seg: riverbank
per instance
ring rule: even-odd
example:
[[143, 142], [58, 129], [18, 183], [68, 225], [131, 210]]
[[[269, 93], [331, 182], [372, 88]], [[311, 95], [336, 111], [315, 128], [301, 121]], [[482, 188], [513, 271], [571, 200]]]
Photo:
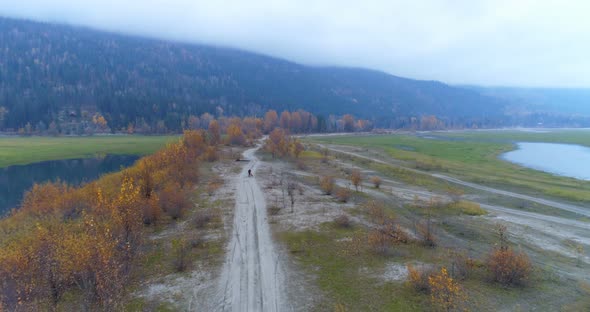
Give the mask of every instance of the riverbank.
[[93, 157], [97, 155], [104, 155], [108, 154], [117, 155], [137, 155], [141, 156], [150, 154], [164, 147], [166, 144], [178, 139], [178, 136], [152, 136], [123, 135], [119, 136], [64, 137], [0, 137], [0, 168], [15, 165], [24, 165], [43, 161]]

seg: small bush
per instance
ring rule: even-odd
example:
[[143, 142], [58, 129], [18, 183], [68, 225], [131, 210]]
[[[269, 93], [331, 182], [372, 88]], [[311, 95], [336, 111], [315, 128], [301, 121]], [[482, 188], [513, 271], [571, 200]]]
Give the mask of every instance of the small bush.
[[307, 168], [307, 164], [301, 159], [297, 159], [296, 162], [296, 167], [300, 170], [306, 170]]
[[519, 285], [523, 285], [528, 278], [532, 270], [532, 266], [529, 257], [524, 253], [520, 252], [516, 252], [511, 248], [504, 248], [500, 247], [493, 250], [487, 259], [486, 266], [492, 280], [506, 286]]
[[478, 216], [487, 214], [487, 211], [482, 208], [481, 207], [478, 203], [473, 202], [469, 201], [461, 200], [460, 201], [450, 204], [453, 208], [459, 211], [459, 213], [468, 215], [473, 216]]
[[371, 178], [371, 182], [374, 186], [374, 187], [378, 189], [378, 187], [379, 189], [382, 182], [381, 178], [377, 176], [372, 176]]
[[431, 295], [431, 302], [434, 307], [441, 311], [454, 311], [459, 309], [461, 304], [465, 301], [466, 297], [460, 285], [448, 274], [447, 270], [443, 267], [439, 272], [428, 277], [428, 281]]
[[221, 181], [215, 180], [214, 181], [210, 181], [207, 185], [206, 190], [208, 195], [211, 196], [221, 187], [222, 183]]
[[418, 233], [419, 233], [422, 239], [422, 242], [424, 246], [431, 247], [436, 247], [437, 243], [437, 239], [434, 233], [434, 225], [433, 225], [431, 220], [427, 219], [420, 222], [416, 225]]
[[352, 225], [351, 224], [350, 220], [347, 215], [343, 214], [335, 218], [334, 221], [335, 225], [342, 228], [348, 228]]
[[397, 244], [404, 243], [402, 244], [408, 243], [409, 239], [408, 235], [397, 225], [392, 221], [383, 224], [377, 227], [370, 230], [367, 236], [367, 243], [369, 247], [374, 253], [382, 255], [386, 254], [392, 245]]
[[387, 219], [384, 207], [384, 203], [380, 201], [370, 200], [365, 204], [367, 211], [368, 214], [371, 221], [376, 224], [383, 224], [385, 223], [385, 219]]
[[362, 178], [360, 170], [356, 169], [353, 169], [351, 173], [351, 175], [350, 179], [355, 188], [357, 192], [362, 183]]
[[191, 205], [187, 191], [183, 189], [177, 184], [168, 184], [159, 194], [159, 201], [160, 205], [166, 214], [175, 220], [181, 218]]
[[162, 210], [159, 204], [159, 202], [156, 196], [152, 194], [152, 197], [146, 200], [143, 206], [143, 223], [146, 225], [155, 225], [161, 219], [162, 215]]
[[178, 272], [183, 272], [187, 270], [189, 265], [189, 261], [190, 245], [185, 238], [180, 238], [172, 240], [173, 255], [174, 256], [173, 261], [174, 269]]
[[208, 146], [206, 149], [204, 156], [205, 160], [206, 160], [209, 162], [213, 162], [218, 160], [219, 158], [218, 152], [216, 147], [212, 146]]
[[450, 253], [451, 263], [450, 274], [454, 279], [461, 280], [465, 280], [471, 273], [476, 265], [476, 263], [474, 259], [467, 256], [466, 252], [454, 252], [454, 251]]
[[279, 206], [273, 205], [268, 207], [268, 211], [269, 215], [276, 215], [280, 212], [281, 208]]
[[347, 188], [338, 188], [336, 191], [335, 196], [338, 201], [344, 203], [348, 202], [351, 196], [351, 191]]
[[434, 276], [435, 272], [434, 268], [430, 267], [425, 267], [423, 266], [419, 268], [415, 267], [410, 264], [407, 265], [408, 275], [408, 284], [417, 291], [426, 293], [430, 292], [429, 277]]
[[196, 212], [194, 217], [193, 222], [196, 228], [204, 228], [213, 218], [213, 213], [212, 211], [207, 209], [208, 210], [200, 210]]
[[324, 176], [320, 178], [320, 187], [323, 192], [327, 195], [331, 195], [334, 189], [334, 181], [333, 177], [329, 176]]

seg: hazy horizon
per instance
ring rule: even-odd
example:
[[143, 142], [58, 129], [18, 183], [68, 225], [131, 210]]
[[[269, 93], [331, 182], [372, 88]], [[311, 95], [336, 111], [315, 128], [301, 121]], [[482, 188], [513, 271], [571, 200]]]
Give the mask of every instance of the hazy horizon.
[[67, 24], [120, 33], [186, 42], [224, 46], [268, 55], [308, 65], [359, 67], [383, 71], [398, 76], [424, 80], [436, 80], [455, 85], [472, 85], [498, 87], [551, 88], [590, 88], [590, 61], [587, 57], [590, 51], [590, 22], [585, 22], [584, 14], [590, 6], [587, 2], [527, 1], [515, 3], [510, 1], [456, 2], [451, 5], [441, 1], [433, 1], [426, 4], [411, 4], [395, 1], [372, 1], [364, 4], [329, 1], [318, 3], [311, 1], [290, 2], [261, 0], [248, 2], [202, 3], [183, 0], [125, 1], [85, 1], [57, 0], [48, 5], [45, 1], [35, 0], [17, 3], [0, 0], [0, 16]]

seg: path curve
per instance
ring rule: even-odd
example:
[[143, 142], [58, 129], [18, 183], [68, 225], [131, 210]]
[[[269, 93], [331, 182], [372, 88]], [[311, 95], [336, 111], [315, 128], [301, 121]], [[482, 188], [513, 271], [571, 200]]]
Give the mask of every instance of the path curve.
[[427, 172], [411, 168], [404, 167], [381, 160], [356, 153], [342, 150], [329, 146], [318, 144], [321, 146], [338, 153], [346, 154], [351, 156], [368, 160], [392, 166], [400, 167], [413, 172], [424, 174], [456, 184], [491, 193], [524, 200], [541, 204], [562, 210], [579, 214], [586, 217], [590, 217], [590, 209], [586, 207], [578, 206], [541, 198], [494, 188], [485, 186], [478, 184], [465, 181], [452, 177], [441, 174]]
[[[271, 238], [264, 195], [256, 180], [256, 170], [258, 166], [258, 161], [255, 154], [259, 147], [245, 150], [243, 157], [249, 161], [243, 168], [241, 173], [236, 179], [236, 202], [231, 239], [227, 248], [226, 258], [221, 276], [218, 293], [219, 297], [217, 311], [285, 311], [287, 306], [284, 301], [283, 288], [284, 275], [279, 264], [279, 258]], [[248, 169], [253, 171], [254, 177], [248, 177]]]

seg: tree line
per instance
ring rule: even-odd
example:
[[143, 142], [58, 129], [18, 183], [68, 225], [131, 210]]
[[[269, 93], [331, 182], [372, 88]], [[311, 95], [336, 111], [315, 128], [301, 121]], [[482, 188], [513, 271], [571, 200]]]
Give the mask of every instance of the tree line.
[[0, 310], [28, 310], [42, 308], [56, 309], [68, 293], [80, 294], [80, 304], [89, 309], [116, 310], [134, 271], [134, 265], [139, 261], [147, 227], [183, 218], [192, 205], [191, 196], [195, 188], [209, 188], [200, 184], [199, 166], [203, 162], [218, 161], [220, 144], [248, 146], [265, 133], [281, 133], [281, 140], [290, 142], [299, 153], [303, 146], [287, 134], [305, 131], [317, 125], [317, 117], [303, 111], [277, 113], [269, 110], [262, 119], [255, 117], [215, 119], [207, 115], [190, 118], [189, 128], [178, 141], [170, 144], [154, 154], [138, 160], [133, 166], [78, 187], [72, 186], [59, 181], [36, 184], [25, 194], [21, 205], [0, 221]]

